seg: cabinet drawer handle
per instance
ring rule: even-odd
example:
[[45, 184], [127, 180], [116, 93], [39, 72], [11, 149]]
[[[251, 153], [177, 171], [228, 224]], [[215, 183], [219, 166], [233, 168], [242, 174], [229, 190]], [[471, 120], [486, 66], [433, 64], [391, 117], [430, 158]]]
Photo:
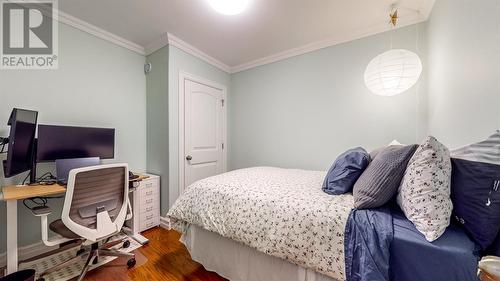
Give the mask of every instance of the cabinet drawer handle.
[[147, 183], [146, 186], [148, 188], [153, 186], [153, 184], [151, 183]]
[[153, 202], [153, 199], [149, 199], [145, 201], [147, 202], [145, 203], [149, 203], [148, 204]]
[[147, 217], [146, 215], [146, 220], [152, 219], [153, 217], [153, 215], [148, 215]]
[[151, 207], [147, 207], [146, 210], [147, 211], [152, 211], [153, 209], [152, 205]]
[[146, 192], [146, 195], [148, 196], [153, 194], [153, 191], [150, 191]]

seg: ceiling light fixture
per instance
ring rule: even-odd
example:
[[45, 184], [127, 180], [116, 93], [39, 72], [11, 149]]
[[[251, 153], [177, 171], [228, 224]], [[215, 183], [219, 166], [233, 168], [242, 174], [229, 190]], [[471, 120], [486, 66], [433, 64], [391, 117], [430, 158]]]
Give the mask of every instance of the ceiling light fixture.
[[209, 3], [213, 9], [222, 14], [227, 15], [234, 15], [242, 13], [248, 6], [250, 0], [208, 0]]
[[[367, 66], [364, 77], [366, 86], [376, 95], [387, 96], [392, 96], [400, 94], [406, 91], [415, 85], [418, 81], [422, 72], [422, 62], [417, 54], [408, 50], [402, 49], [392, 49], [392, 36], [391, 39], [391, 50], [383, 53], [374, 58]], [[398, 18], [398, 12], [396, 8], [395, 11], [390, 14], [390, 19], [393, 27], [396, 27]]]

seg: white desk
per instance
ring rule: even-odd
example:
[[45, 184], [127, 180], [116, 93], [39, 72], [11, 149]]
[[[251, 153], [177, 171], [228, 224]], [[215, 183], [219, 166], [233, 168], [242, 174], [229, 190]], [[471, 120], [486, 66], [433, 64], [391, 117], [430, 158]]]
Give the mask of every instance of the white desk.
[[[18, 228], [17, 207], [17, 201], [20, 200], [36, 197], [51, 196], [66, 193], [66, 187], [58, 184], [53, 185], [43, 185], [21, 186], [8, 186], [2, 188], [2, 195], [0, 196], [0, 200], [6, 201], [7, 213], [7, 274], [8, 274], [18, 271], [18, 237], [17, 232]], [[132, 237], [141, 243], [147, 243], [147, 239], [141, 235], [140, 235], [138, 227], [133, 227], [130, 232]], [[139, 175], [139, 177], [129, 181], [132, 183], [141, 181], [149, 177], [144, 175]]]

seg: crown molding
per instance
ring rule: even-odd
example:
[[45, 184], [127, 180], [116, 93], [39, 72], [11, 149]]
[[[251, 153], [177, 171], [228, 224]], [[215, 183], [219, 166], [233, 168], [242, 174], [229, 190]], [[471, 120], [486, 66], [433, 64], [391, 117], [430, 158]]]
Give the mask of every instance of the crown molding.
[[147, 56], [152, 54], [153, 53], [166, 46], [169, 44], [168, 37], [168, 33], [164, 33], [158, 38], [152, 42], [145, 46], [145, 55]]
[[[67, 25], [112, 43], [116, 45], [120, 46], [137, 53], [141, 55], [145, 55], [145, 51], [144, 47], [121, 37], [96, 26], [78, 18], [61, 11], [55, 5], [55, 12], [57, 16], [52, 18], [59, 22]], [[52, 13], [47, 9], [41, 6], [41, 11], [45, 16], [51, 17]], [[12, 2], [23, 7], [24, 3], [20, 2]]]
[[[262, 58], [235, 66], [231, 68], [231, 73], [236, 73], [260, 66], [276, 62], [325, 48], [352, 41], [385, 32], [391, 30], [387, 23], [383, 23], [371, 27], [367, 29], [363, 29], [347, 33], [342, 36], [338, 36], [308, 44], [300, 47], [294, 48], [281, 52]], [[426, 21], [428, 17], [421, 13], [415, 13], [412, 18], [407, 17], [405, 21], [400, 21], [397, 28], [400, 28]]]
[[[386, 22], [367, 28], [344, 34], [344, 35], [315, 42], [281, 52], [255, 60], [234, 66], [229, 66], [170, 33], [165, 33], [156, 40], [152, 42], [145, 47], [145, 54], [148, 55], [158, 50], [167, 45], [172, 45], [226, 72], [231, 74], [283, 60], [325, 48], [348, 42], [370, 36], [391, 30]], [[420, 10], [415, 12], [412, 16], [407, 16], [399, 21], [399, 28], [427, 21], [431, 13], [436, 0], [432, 0], [424, 3]]]
[[98, 27], [80, 19], [63, 12], [58, 11], [58, 21], [87, 33], [95, 36], [99, 38], [110, 42], [114, 44], [125, 48], [137, 53], [141, 55], [146, 55], [144, 47], [114, 34]]
[[145, 54], [149, 55], [153, 53], [167, 45], [175, 46], [183, 51], [200, 59], [221, 70], [227, 73], [231, 73], [231, 68], [227, 65], [202, 51], [188, 43], [177, 37], [171, 33], [163, 34], [157, 39], [149, 44], [145, 47]]
[[168, 44], [176, 47], [214, 66], [227, 73], [231, 73], [231, 68], [227, 65], [193, 46], [170, 33], [167, 33], [168, 39]]
[[[59, 10], [57, 10], [57, 21], [65, 24], [107, 41], [135, 52], [141, 55], [149, 55], [167, 45], [172, 45], [196, 57], [225, 72], [230, 73], [231, 69], [229, 66], [214, 58], [188, 43], [169, 33], [162, 34], [159, 38], [144, 47], [105, 30]], [[48, 11], [41, 11], [47, 14], [49, 14]]]
[[[54, 18], [59, 22], [75, 28], [79, 30], [95, 36], [99, 38], [107, 41], [119, 46], [137, 53], [141, 55], [145, 55], [144, 47], [117, 35], [105, 30], [85, 21], [66, 13], [59, 10], [57, 6], [54, 9], [57, 16]], [[44, 15], [48, 16], [52, 15], [51, 11], [47, 10], [42, 7], [41, 11]], [[13, 2], [21, 6], [25, 5], [21, 2]]]
[[[157, 39], [144, 47], [89, 23], [59, 10], [57, 20], [61, 23], [71, 26], [77, 29], [142, 55], [149, 55], [167, 45], [172, 45], [200, 59], [221, 70], [231, 74], [279, 61], [343, 43], [384, 32], [389, 30], [386, 23], [381, 24], [365, 29], [347, 33], [343, 36], [339, 36], [315, 42], [302, 46], [294, 48], [268, 56], [255, 60], [231, 67], [170, 33], [164, 33]], [[407, 17], [405, 21], [400, 20], [399, 27], [402, 27], [422, 22], [427, 21], [431, 13], [436, 0], [432, 0], [424, 3], [420, 10], [415, 13], [413, 17]]]
[[[381, 23], [381, 24], [353, 32], [347, 33], [344, 36], [332, 38], [311, 43], [300, 47], [294, 48], [239, 65], [231, 67], [216, 59], [170, 33], [165, 33], [156, 40], [152, 42], [145, 47], [145, 54], [149, 55], [162, 48], [167, 45], [172, 45], [230, 74], [236, 73], [260, 66], [276, 62], [325, 48], [348, 42], [391, 30], [387, 23]], [[421, 12], [415, 13], [412, 17], [408, 17], [403, 21], [400, 20], [398, 29], [400, 28], [426, 21], [432, 9], [432, 4], [427, 7], [425, 13]]]
[[436, 0], [432, 0], [428, 1], [424, 1], [423, 7], [421, 8], [420, 12], [426, 20], [428, 20], [430, 16], [434, 6]]

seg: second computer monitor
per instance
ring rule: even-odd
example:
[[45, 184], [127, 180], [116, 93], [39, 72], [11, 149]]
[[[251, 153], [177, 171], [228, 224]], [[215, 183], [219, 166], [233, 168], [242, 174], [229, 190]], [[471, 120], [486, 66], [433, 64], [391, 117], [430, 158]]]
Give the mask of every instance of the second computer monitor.
[[77, 127], [66, 126], [38, 125], [38, 132], [37, 161], [42, 162], [54, 161], [60, 159], [96, 157], [103, 159], [110, 159], [114, 158], [115, 133], [115, 129], [103, 128]]
[[56, 160], [56, 167], [57, 179], [58, 183], [66, 185], [69, 178], [69, 173], [71, 170], [84, 167], [95, 166], [100, 164], [100, 159], [97, 157], [91, 157], [87, 158], [65, 159], [60, 159]]

